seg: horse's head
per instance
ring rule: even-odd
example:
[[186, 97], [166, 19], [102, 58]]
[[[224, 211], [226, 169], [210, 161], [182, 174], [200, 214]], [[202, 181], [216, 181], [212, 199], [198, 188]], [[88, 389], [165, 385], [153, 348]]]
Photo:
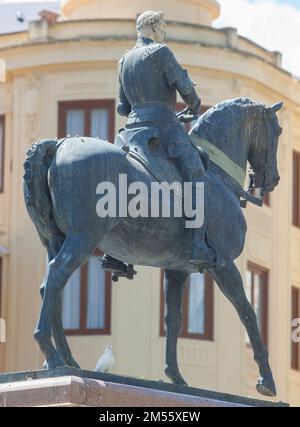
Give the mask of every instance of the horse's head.
[[257, 114], [257, 123], [255, 127], [256, 132], [254, 138], [249, 147], [248, 159], [254, 173], [254, 188], [261, 188], [261, 195], [273, 191], [276, 186], [278, 185], [280, 178], [277, 167], [277, 153], [279, 136], [282, 134], [282, 128], [280, 127], [276, 113], [282, 108], [283, 103], [279, 102], [270, 107], [261, 105], [261, 114]]
[[277, 158], [278, 140], [282, 130], [278, 123], [278, 119], [276, 114], [281, 108], [283, 104], [281, 102], [269, 107], [261, 103], [255, 102], [248, 98], [238, 98], [220, 102], [210, 109], [199, 118], [190, 133], [205, 140], [214, 145], [230, 158], [235, 164], [246, 172], [247, 162], [248, 160], [254, 172], [254, 186], [261, 189], [261, 195], [273, 190], [279, 181], [279, 176], [277, 168]]

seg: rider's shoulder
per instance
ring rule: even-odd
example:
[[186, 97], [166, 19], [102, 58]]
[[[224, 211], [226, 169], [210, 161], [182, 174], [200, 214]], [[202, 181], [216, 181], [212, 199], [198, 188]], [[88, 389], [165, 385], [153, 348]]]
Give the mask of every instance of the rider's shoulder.
[[130, 55], [130, 53], [134, 51], [134, 49], [130, 49], [126, 51], [120, 59], [119, 58], [118, 64], [122, 64], [126, 58], [126, 57]]
[[165, 44], [156, 42], [156, 43], [151, 44], [152, 49], [160, 52], [167, 55], [172, 54], [172, 52], [169, 47]]

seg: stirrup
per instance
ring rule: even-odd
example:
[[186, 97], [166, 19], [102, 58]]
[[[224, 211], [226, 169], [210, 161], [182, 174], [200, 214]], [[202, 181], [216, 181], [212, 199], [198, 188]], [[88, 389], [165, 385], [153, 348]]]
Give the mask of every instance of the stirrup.
[[221, 257], [220, 256], [215, 249], [211, 248], [214, 252], [214, 255], [212, 255], [211, 260], [204, 260], [198, 259], [200, 260], [194, 259], [190, 259], [189, 262], [190, 263], [196, 266], [198, 266], [200, 274], [204, 272], [203, 271], [208, 269], [215, 268], [215, 267], [219, 269], [224, 268], [226, 264], [225, 260]]
[[198, 267], [198, 271], [202, 274], [205, 270], [210, 269], [216, 267], [217, 264], [216, 260], [211, 262], [209, 261], [193, 260], [189, 260], [189, 263], [197, 267]]
[[225, 267], [226, 263], [226, 261], [222, 258], [218, 256], [217, 255], [217, 259], [215, 261], [210, 264], [209, 261], [205, 262], [206, 261], [203, 262], [195, 260], [190, 260], [189, 262], [194, 265], [197, 266], [199, 270], [198, 270], [201, 274], [204, 273], [205, 270], [215, 268], [220, 269]]
[[126, 271], [124, 272], [118, 271], [114, 271], [112, 276], [112, 280], [113, 282], [117, 282], [119, 279], [119, 277], [124, 277], [132, 281], [135, 274], [136, 276], [137, 272], [133, 267], [135, 267], [131, 264], [128, 264], [126, 267]]

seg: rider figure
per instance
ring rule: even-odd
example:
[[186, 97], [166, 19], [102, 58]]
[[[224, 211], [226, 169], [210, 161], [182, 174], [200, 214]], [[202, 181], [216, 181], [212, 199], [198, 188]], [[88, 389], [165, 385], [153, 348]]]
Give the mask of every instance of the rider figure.
[[[125, 54], [119, 62], [119, 80], [120, 84], [119, 95], [120, 99], [117, 110], [120, 115], [128, 117], [126, 128], [131, 128], [154, 126], [160, 130], [160, 141], [166, 149], [169, 158], [175, 159], [184, 181], [193, 183], [193, 206], [195, 199], [195, 190], [196, 182], [204, 182], [204, 190], [207, 194], [208, 178], [198, 149], [194, 146], [188, 134], [176, 116], [176, 96], [178, 91], [189, 109], [190, 115], [197, 115], [200, 108], [201, 102], [187, 73], [179, 64], [171, 51], [163, 42], [166, 34], [165, 29], [166, 25], [163, 12], [146, 11], [137, 18], [137, 32], [138, 38], [135, 47]], [[202, 268], [213, 266], [216, 261], [215, 251], [207, 245], [205, 237], [205, 212], [203, 227], [193, 229], [192, 252], [190, 262], [198, 265]]]

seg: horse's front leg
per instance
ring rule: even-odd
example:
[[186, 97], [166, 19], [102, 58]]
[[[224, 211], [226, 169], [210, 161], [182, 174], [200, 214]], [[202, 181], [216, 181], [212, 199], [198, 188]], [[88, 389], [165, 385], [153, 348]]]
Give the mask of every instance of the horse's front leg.
[[184, 287], [188, 274], [180, 271], [165, 270], [164, 283], [165, 307], [166, 342], [166, 361], [165, 374], [174, 384], [187, 385], [180, 373], [179, 370], [177, 358], [177, 341], [181, 330], [182, 316], [182, 303]]
[[268, 358], [268, 353], [263, 343], [258, 326], [256, 315], [249, 301], [248, 301], [245, 293], [241, 276], [237, 268], [233, 262], [227, 264], [225, 268], [215, 268], [209, 271], [216, 281], [220, 289], [231, 302], [234, 306], [239, 316], [247, 331], [254, 354], [254, 358], [259, 368], [260, 376], [258, 383], [256, 387], [258, 392], [266, 396], [276, 396], [276, 389]]

